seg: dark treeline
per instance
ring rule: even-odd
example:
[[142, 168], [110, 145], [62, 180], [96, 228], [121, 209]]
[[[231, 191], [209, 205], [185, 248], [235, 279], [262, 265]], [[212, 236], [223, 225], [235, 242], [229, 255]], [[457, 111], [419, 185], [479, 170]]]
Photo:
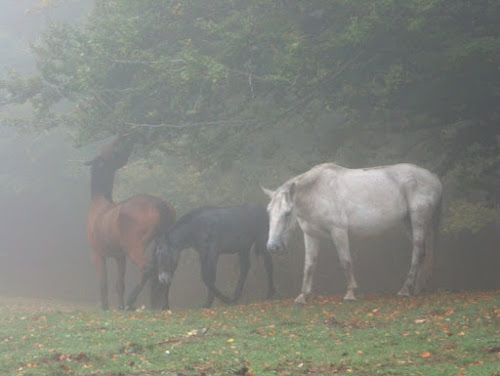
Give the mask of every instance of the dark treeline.
[[[274, 186], [292, 173], [301, 172], [318, 162], [333, 160], [349, 166], [373, 165], [401, 161], [413, 161], [440, 173], [454, 188], [448, 224], [453, 228], [479, 229], [493, 218], [493, 195], [499, 184], [491, 181], [491, 170], [499, 161], [498, 151], [500, 30], [498, 26], [500, 4], [495, 0], [373, 1], [241, 1], [207, 2], [188, 1], [97, 1], [82, 25], [51, 23], [32, 48], [37, 62], [37, 75], [27, 77], [14, 73], [2, 85], [10, 102], [30, 102], [35, 110], [34, 125], [45, 128], [62, 125], [76, 129], [78, 142], [85, 143], [118, 132], [137, 132], [144, 151], [158, 150], [187, 159], [190, 168], [182, 168], [184, 183], [192, 185], [191, 194], [213, 201], [240, 201], [256, 189], [258, 179]], [[213, 189], [214, 195], [200, 194], [223, 173], [232, 172], [239, 182], [229, 189]], [[199, 200], [179, 197], [180, 202], [192, 207]], [[63, 101], [66, 112], [56, 110]]]

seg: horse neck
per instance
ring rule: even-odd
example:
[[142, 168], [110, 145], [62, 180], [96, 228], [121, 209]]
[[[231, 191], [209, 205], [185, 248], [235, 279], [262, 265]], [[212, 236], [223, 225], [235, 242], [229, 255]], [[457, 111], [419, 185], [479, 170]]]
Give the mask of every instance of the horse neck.
[[187, 223], [180, 223], [174, 226], [169, 233], [169, 240], [174, 246], [180, 250], [188, 248], [193, 246], [194, 240], [193, 235], [199, 232], [195, 231], [191, 231], [189, 228], [190, 222]]
[[92, 169], [91, 174], [91, 198], [93, 201], [102, 197], [111, 203], [113, 202], [112, 195], [114, 179], [115, 174], [115, 170], [109, 171], [105, 171], [96, 169]]
[[89, 212], [88, 216], [88, 220], [90, 221], [94, 221], [105, 212], [116, 206], [117, 205], [107, 199], [103, 196], [97, 196], [92, 198]]

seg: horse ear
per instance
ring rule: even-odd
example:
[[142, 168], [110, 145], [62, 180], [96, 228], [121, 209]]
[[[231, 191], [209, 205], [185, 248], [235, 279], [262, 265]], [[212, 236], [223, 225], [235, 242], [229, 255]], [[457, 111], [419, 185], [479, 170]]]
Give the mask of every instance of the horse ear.
[[274, 191], [273, 191], [269, 189], [267, 189], [261, 186], [262, 191], [270, 198], [272, 198], [274, 195]]
[[96, 161], [100, 158], [100, 155], [97, 155], [96, 157], [90, 160], [84, 162], [84, 165], [89, 166], [90, 166], [94, 165]]
[[292, 200], [295, 192], [295, 182], [292, 182], [289, 187], [288, 193], [289, 193], [290, 200]]

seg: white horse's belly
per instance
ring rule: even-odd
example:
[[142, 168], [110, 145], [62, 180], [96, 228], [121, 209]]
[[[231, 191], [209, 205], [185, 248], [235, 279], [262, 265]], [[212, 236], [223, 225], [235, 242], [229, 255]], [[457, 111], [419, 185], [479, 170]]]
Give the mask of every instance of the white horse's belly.
[[387, 210], [387, 208], [370, 208], [366, 207], [361, 210], [357, 210], [349, 213], [346, 218], [349, 231], [354, 234], [361, 235], [375, 235], [390, 229], [401, 223], [401, 221], [407, 216], [407, 212], [403, 207], [396, 211], [393, 206], [392, 210]]
[[363, 176], [351, 176], [348, 182], [339, 187], [338, 196], [338, 201], [335, 206], [331, 206], [332, 211], [336, 211], [341, 214], [340, 218], [345, 224], [351, 233], [362, 235], [370, 235], [379, 233], [392, 228], [406, 217], [408, 213], [407, 199], [403, 196], [401, 188], [388, 179], [383, 175], [377, 173], [373, 173], [368, 183], [363, 180]]

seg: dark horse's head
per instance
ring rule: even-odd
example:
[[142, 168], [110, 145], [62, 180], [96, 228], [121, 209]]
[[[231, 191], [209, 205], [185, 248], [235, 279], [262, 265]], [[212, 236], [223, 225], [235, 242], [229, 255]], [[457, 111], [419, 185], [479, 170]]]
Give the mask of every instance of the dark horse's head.
[[172, 283], [173, 276], [178, 264], [180, 256], [180, 250], [170, 243], [168, 235], [158, 239], [156, 243], [156, 248], [155, 253], [156, 263], [158, 271], [158, 278], [161, 283], [169, 285]]

